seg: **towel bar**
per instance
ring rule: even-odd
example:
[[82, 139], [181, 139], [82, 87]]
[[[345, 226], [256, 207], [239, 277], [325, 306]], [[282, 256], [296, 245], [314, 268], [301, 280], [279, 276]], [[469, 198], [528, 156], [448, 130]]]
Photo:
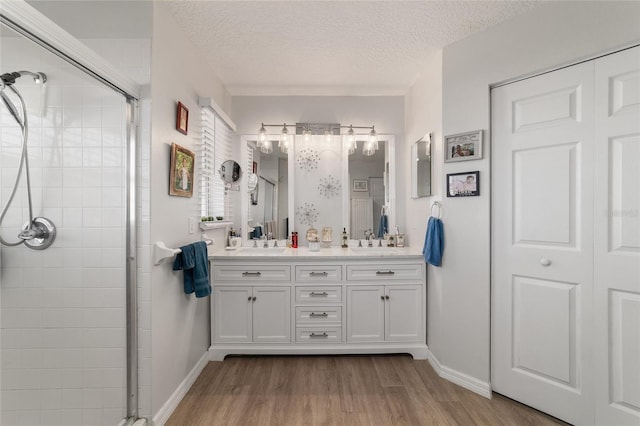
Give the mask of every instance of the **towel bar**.
[[442, 206], [440, 202], [438, 201], [434, 201], [431, 207], [431, 214], [433, 217], [433, 208], [436, 207], [437, 207], [437, 216], [435, 216], [439, 219], [441, 218]]
[[[171, 258], [177, 254], [182, 252], [180, 248], [175, 249], [166, 247], [165, 242], [154, 242], [154, 264], [157, 265], [164, 259]], [[205, 241], [207, 245], [212, 245], [214, 240], [208, 239], [203, 241]]]

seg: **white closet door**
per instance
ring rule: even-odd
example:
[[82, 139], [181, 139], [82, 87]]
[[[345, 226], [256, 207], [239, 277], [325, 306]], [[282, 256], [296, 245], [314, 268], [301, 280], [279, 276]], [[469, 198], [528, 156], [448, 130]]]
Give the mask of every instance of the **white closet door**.
[[492, 91], [492, 263], [492, 388], [498, 392], [574, 424], [592, 424], [594, 419], [593, 374], [593, 135], [593, 61], [498, 88]]
[[596, 130], [595, 147], [595, 253], [596, 369], [596, 425], [640, 425], [640, 47], [596, 60], [595, 77]]

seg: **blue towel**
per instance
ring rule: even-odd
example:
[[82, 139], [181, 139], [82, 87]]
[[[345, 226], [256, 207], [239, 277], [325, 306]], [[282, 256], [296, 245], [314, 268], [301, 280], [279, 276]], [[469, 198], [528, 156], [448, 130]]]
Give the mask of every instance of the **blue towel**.
[[184, 270], [184, 290], [187, 295], [195, 292], [197, 298], [205, 297], [211, 294], [211, 288], [209, 278], [209, 264], [208, 259], [207, 246], [204, 240], [181, 247], [181, 252], [176, 255], [173, 266], [173, 270]]
[[423, 253], [426, 262], [436, 266], [441, 266], [441, 261], [444, 249], [444, 240], [443, 225], [441, 220], [434, 217], [430, 217], [427, 225], [427, 229], [422, 253]]
[[384, 238], [385, 233], [389, 232], [388, 231], [388, 216], [384, 214], [380, 215], [380, 219], [378, 233], [377, 237], [380, 238]]

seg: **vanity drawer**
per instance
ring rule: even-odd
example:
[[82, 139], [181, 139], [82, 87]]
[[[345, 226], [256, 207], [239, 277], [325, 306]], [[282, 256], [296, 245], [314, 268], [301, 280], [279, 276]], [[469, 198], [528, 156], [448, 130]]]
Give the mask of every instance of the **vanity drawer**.
[[299, 282], [340, 282], [342, 279], [342, 267], [339, 265], [297, 265], [295, 268], [295, 279]]
[[322, 344], [331, 343], [340, 343], [342, 340], [342, 327], [336, 326], [328, 326], [324, 327], [296, 327], [296, 343], [318, 343]]
[[291, 281], [291, 269], [289, 265], [269, 266], [223, 266], [217, 267], [214, 265], [212, 273], [213, 282], [228, 281], [249, 281], [253, 282], [270, 281]]
[[335, 302], [340, 302], [342, 299], [342, 286], [296, 286], [296, 302], [318, 303]]
[[309, 324], [342, 323], [342, 306], [329, 306], [315, 307], [299, 306], [295, 308], [296, 314], [296, 324]]
[[417, 264], [383, 265], [347, 265], [347, 280], [352, 281], [382, 281], [405, 280], [419, 280], [423, 279], [423, 264]]

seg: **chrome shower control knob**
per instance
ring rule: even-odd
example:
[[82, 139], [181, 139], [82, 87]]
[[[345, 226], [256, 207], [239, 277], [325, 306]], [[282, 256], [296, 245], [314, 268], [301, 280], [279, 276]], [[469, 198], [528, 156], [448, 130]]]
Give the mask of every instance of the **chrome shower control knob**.
[[24, 244], [28, 247], [35, 250], [43, 250], [52, 245], [56, 237], [56, 228], [51, 220], [41, 217], [35, 217], [31, 223], [27, 222], [23, 227], [19, 237], [24, 240]]

